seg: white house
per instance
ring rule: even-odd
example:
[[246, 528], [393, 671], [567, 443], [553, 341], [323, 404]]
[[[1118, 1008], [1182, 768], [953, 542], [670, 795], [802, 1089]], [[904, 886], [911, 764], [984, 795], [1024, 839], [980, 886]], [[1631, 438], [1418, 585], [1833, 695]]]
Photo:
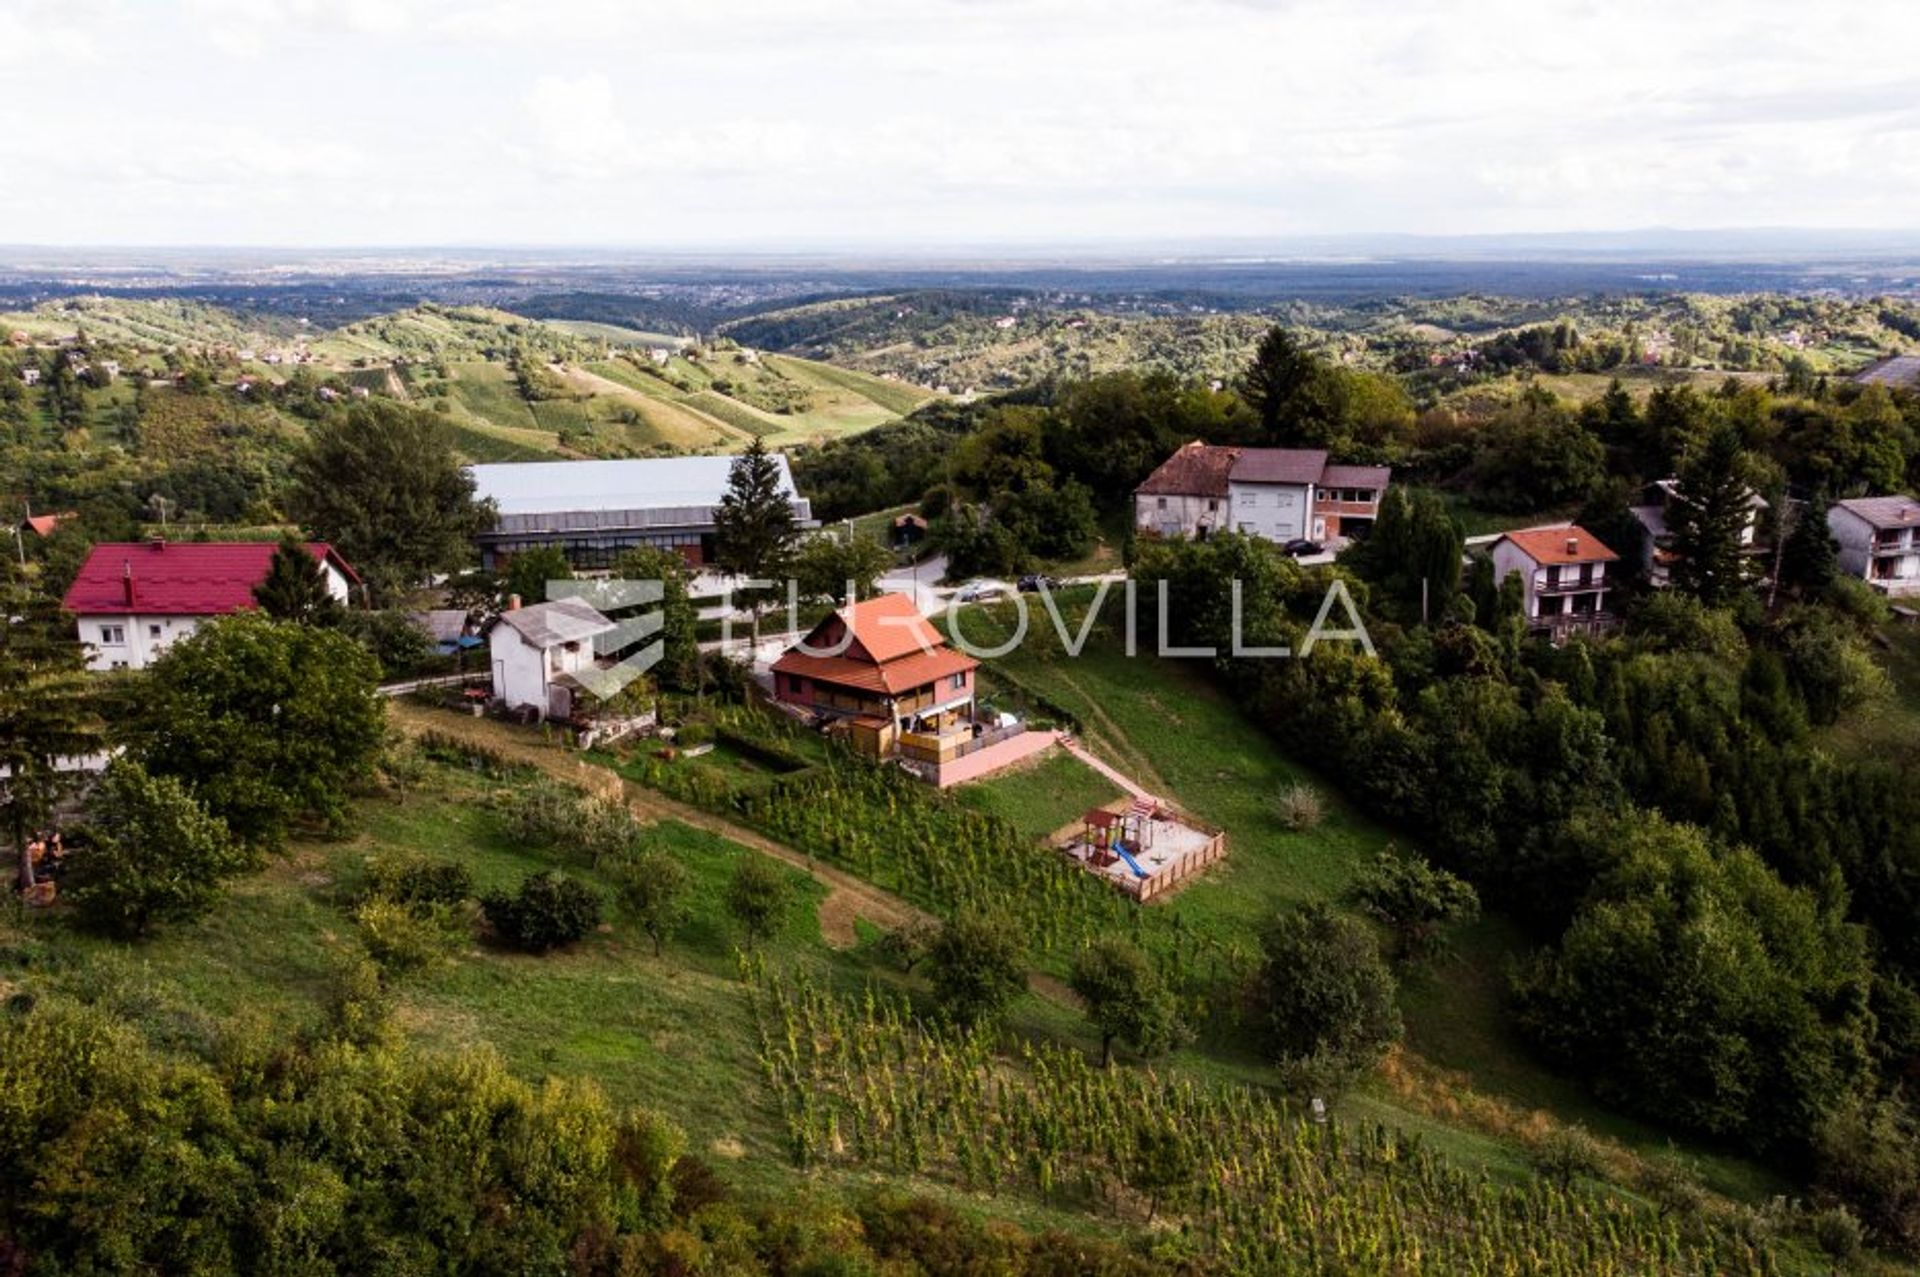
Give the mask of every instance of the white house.
[[1606, 609], [1607, 565], [1619, 557], [1590, 532], [1576, 526], [1528, 529], [1504, 534], [1493, 543], [1490, 552], [1497, 583], [1518, 572], [1523, 583], [1523, 611], [1531, 627], [1559, 641], [1571, 633], [1597, 633], [1611, 628], [1614, 618]]
[[[266, 579], [276, 547], [274, 542], [170, 542], [157, 537], [149, 542], [96, 544], [64, 599], [63, 608], [76, 617], [80, 640], [87, 650], [91, 670], [143, 669], [174, 642], [194, 632], [206, 619], [255, 608], [253, 589]], [[329, 594], [346, 604], [358, 579], [353, 570], [326, 542], [306, 544]]]
[[488, 631], [493, 693], [510, 710], [532, 709], [538, 718], [572, 718], [575, 693], [582, 688], [577, 676], [594, 665], [593, 639], [616, 628], [615, 623], [580, 598], [564, 598], [523, 608], [514, 602], [495, 619]]
[[1282, 543], [1298, 539], [1322, 541], [1365, 534], [1377, 518], [1381, 499], [1390, 480], [1389, 468], [1330, 463], [1324, 450], [1249, 448], [1210, 445], [1194, 440], [1175, 452], [1135, 490], [1135, 524], [1139, 530], [1158, 536], [1196, 538], [1226, 529]]
[[1920, 503], [1910, 496], [1896, 495], [1840, 501], [1828, 510], [1828, 526], [1839, 546], [1838, 561], [1842, 570], [1892, 597], [1920, 593]]
[[[1670, 572], [1679, 555], [1673, 548], [1672, 522], [1678, 507], [1686, 505], [1688, 500], [1679, 487], [1677, 479], [1670, 478], [1655, 482], [1646, 493], [1647, 503], [1631, 507], [1631, 513], [1647, 532], [1644, 542], [1644, 566], [1649, 584], [1663, 589], [1670, 584]], [[1762, 555], [1767, 551], [1758, 538], [1760, 516], [1770, 505], [1763, 497], [1749, 489], [1747, 495], [1747, 515], [1739, 536], [1743, 552], [1749, 555]]]

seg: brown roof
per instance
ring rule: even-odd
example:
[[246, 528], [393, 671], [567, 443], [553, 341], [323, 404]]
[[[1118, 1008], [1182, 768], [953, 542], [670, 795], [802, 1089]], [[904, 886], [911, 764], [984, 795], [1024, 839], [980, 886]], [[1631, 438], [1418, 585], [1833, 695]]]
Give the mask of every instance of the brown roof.
[[899, 696], [941, 679], [977, 668], [979, 661], [952, 649], [942, 648], [931, 652], [920, 652], [880, 664], [846, 656], [812, 656], [790, 648], [770, 668], [778, 672], [889, 696]]
[[1197, 440], [1183, 446], [1157, 468], [1135, 490], [1137, 494], [1227, 497], [1229, 478], [1241, 450], [1232, 447], [1209, 445]]
[[44, 538], [50, 536], [62, 521], [69, 520], [77, 517], [75, 512], [68, 511], [58, 513], [27, 517], [23, 524], [24, 528]]
[[1914, 526], [1920, 521], [1920, 503], [1908, 496], [1895, 495], [1839, 501], [1838, 505], [1859, 517], [1878, 530]]
[[1319, 484], [1327, 467], [1326, 450], [1307, 450], [1260, 448], [1242, 449], [1231, 470], [1231, 481], [1243, 483]]
[[911, 653], [931, 651], [946, 646], [943, 637], [921, 613], [911, 596], [900, 593], [888, 593], [841, 608], [835, 614], [852, 632], [857, 643], [874, 661], [883, 663]]
[[1323, 487], [1384, 489], [1389, 483], [1391, 471], [1389, 467], [1334, 464], [1327, 464], [1318, 482]]
[[1591, 533], [1577, 526], [1538, 528], [1506, 533], [1499, 539], [1511, 542], [1541, 566], [1615, 560], [1620, 557]]

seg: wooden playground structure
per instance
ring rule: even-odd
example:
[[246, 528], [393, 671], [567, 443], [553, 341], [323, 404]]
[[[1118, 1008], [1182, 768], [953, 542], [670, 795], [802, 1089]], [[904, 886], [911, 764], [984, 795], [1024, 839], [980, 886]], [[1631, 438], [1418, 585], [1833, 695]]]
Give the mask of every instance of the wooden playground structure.
[[1225, 855], [1225, 833], [1198, 821], [1156, 798], [1137, 794], [1090, 810], [1079, 820], [1056, 832], [1050, 841], [1067, 856], [1142, 903], [1172, 892], [1201, 873]]

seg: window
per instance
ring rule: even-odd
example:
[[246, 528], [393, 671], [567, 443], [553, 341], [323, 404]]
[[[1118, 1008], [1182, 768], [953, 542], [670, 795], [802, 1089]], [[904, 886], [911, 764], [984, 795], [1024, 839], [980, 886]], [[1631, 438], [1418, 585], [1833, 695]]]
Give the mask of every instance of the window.
[[128, 662], [124, 660], [115, 660], [110, 663], [110, 668], [116, 670], [120, 670], [128, 668]]
[[159, 624], [149, 624], [149, 635], [151, 639], [160, 639], [162, 636], [162, 626]]
[[1218, 508], [1218, 499], [1209, 499], [1207, 505], [1208, 512], [1217, 512]]
[[1241, 496], [1240, 501], [1245, 507], [1252, 508], [1258, 504], [1257, 495], [1251, 492], [1247, 492]]
[[120, 625], [102, 625], [101, 630], [102, 643], [106, 645], [124, 645], [126, 641], [124, 627]]
[[950, 689], [959, 690], [964, 688], [966, 684], [966, 675], [963, 673], [951, 675], [949, 682]]
[[1157, 498], [1156, 508], [1163, 511], [1167, 509], [1167, 499], [1164, 497]]

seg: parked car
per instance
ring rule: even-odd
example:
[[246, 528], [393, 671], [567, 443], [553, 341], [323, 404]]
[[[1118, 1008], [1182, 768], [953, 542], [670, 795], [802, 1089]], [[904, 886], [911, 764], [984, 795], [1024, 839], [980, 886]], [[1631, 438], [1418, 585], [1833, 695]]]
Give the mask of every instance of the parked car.
[[1283, 548], [1285, 553], [1293, 557], [1302, 557], [1324, 553], [1323, 545], [1310, 539], [1298, 538], [1287, 542]]
[[1038, 592], [1044, 589], [1050, 591], [1058, 589], [1062, 583], [1058, 578], [1043, 574], [1029, 574], [1020, 578], [1017, 589], [1021, 592]]

